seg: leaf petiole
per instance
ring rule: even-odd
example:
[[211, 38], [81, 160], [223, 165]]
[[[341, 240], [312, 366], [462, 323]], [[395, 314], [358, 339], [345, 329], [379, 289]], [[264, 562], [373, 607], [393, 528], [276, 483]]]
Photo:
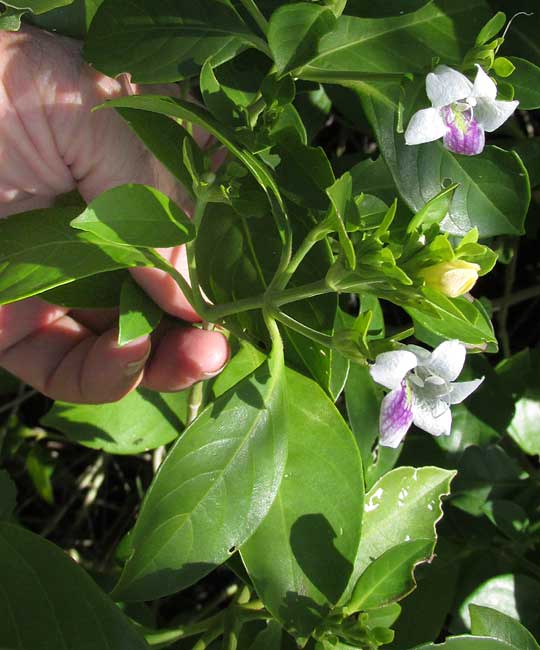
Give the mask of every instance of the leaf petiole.
[[253, 19], [263, 34], [266, 36], [268, 28], [268, 22], [262, 13], [253, 0], [240, 0], [243, 6]]

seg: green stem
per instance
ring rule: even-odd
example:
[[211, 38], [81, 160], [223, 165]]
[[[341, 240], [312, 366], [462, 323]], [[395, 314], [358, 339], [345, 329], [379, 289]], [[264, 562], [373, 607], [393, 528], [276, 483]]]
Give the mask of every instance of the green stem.
[[322, 224], [320, 224], [311, 230], [302, 242], [285, 269], [275, 284], [276, 290], [285, 289], [293, 274], [294, 274], [301, 263], [313, 247], [331, 231], [330, 229]]
[[509, 358], [511, 355], [510, 339], [507, 325], [510, 305], [509, 303], [516, 275], [518, 249], [519, 243], [515, 239], [512, 246], [513, 254], [506, 269], [504, 291], [501, 307], [498, 317], [499, 328], [498, 329], [502, 347], [503, 354], [505, 358]]
[[271, 292], [264, 295], [242, 299], [229, 303], [222, 304], [215, 307], [207, 307], [207, 319], [213, 322], [221, 321], [228, 316], [239, 313], [256, 309], [262, 309], [268, 303], [278, 306], [332, 292], [334, 290], [327, 286], [324, 279], [315, 282], [281, 291], [275, 293]]
[[268, 22], [253, 0], [240, 0], [243, 6], [253, 19], [263, 34], [266, 36], [268, 29]]
[[[164, 271], [173, 277], [173, 278], [179, 286], [186, 299], [189, 303], [197, 312], [203, 318], [205, 312], [206, 314], [207, 306], [203, 300], [203, 305], [199, 305], [189, 283], [175, 267], [166, 260], [158, 253], [151, 248], [148, 252], [149, 256], [152, 260], [154, 267]], [[198, 308], [202, 307], [202, 313]]]
[[540, 286], [536, 285], [516, 292], [507, 297], [506, 296], [492, 301], [492, 306], [494, 311], [499, 311], [504, 307], [502, 306], [511, 307], [525, 301], [540, 297]]
[[181, 639], [206, 633], [209, 629], [222, 628], [223, 624], [224, 612], [220, 613], [212, 617], [191, 625], [184, 626], [174, 629], [169, 629], [149, 632], [145, 634], [146, 641], [151, 647], [156, 648], [168, 646], [173, 643]]
[[275, 308], [269, 308], [268, 313], [274, 318], [291, 329], [303, 335], [321, 345], [330, 348], [332, 347], [332, 337], [322, 333], [307, 326]]
[[[194, 303], [195, 310], [204, 320], [209, 320], [206, 316], [208, 305], [201, 292], [196, 263], [195, 248], [196, 239], [186, 244], [186, 252], [190, 282]], [[203, 196], [197, 198], [193, 217], [193, 221], [197, 232], [198, 230], [207, 205], [207, 199]]]
[[328, 286], [325, 279], [324, 279], [296, 287], [292, 287], [275, 294], [269, 294], [270, 302], [275, 305], [279, 306], [325, 294], [332, 293], [334, 290]]

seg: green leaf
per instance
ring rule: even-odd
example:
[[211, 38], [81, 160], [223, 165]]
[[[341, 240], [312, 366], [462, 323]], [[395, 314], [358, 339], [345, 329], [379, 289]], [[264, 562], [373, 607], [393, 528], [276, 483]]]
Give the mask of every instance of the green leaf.
[[70, 223], [79, 211], [73, 208], [52, 208], [15, 215], [0, 222], [0, 304], [6, 304], [91, 275], [128, 267], [151, 266], [145, 252], [110, 242], [100, 241], [90, 234], [79, 232], [70, 227]]
[[430, 3], [415, 12], [386, 18], [371, 18], [359, 18], [351, 16], [340, 16], [334, 30], [321, 38], [317, 54], [301, 74], [307, 79], [315, 73], [322, 75], [326, 72], [385, 73], [425, 73], [430, 66], [434, 56], [438, 56], [448, 65], [458, 65], [484, 20], [488, 15], [483, 0], [441, 0], [436, 3]]
[[268, 514], [254, 534], [241, 548], [242, 557], [259, 595], [272, 614], [295, 637], [306, 638], [328, 611], [330, 605], [338, 601], [349, 580], [359, 542], [363, 501], [363, 486], [361, 461], [351, 433], [334, 405], [314, 382], [290, 370], [287, 374], [287, 394], [289, 402], [289, 452], [284, 477], [278, 494]]
[[356, 218], [356, 205], [354, 202], [352, 192], [352, 177], [347, 171], [343, 176], [327, 188], [326, 192], [332, 204], [333, 210], [331, 218], [335, 223], [340, 245], [347, 261], [349, 268], [354, 269], [356, 266], [356, 256], [353, 244], [349, 238], [346, 227], [350, 220]]
[[[417, 586], [414, 592], [401, 603], [401, 615], [393, 626], [396, 635], [391, 650], [407, 650], [420, 643], [424, 643], [439, 636], [451, 611], [455, 596], [459, 577], [458, 560], [461, 547], [455, 547], [441, 537], [438, 542], [435, 556], [431, 563], [419, 566], [415, 574], [417, 581]], [[418, 611], [424, 612], [421, 617], [417, 616]]]
[[353, 183], [353, 195], [356, 196], [362, 193], [375, 195], [384, 201], [388, 204], [392, 202], [396, 193], [395, 185], [391, 174], [382, 156], [374, 160], [370, 159], [363, 160], [352, 167], [349, 171], [352, 177]]
[[407, 595], [415, 588], [414, 569], [416, 565], [429, 559], [433, 553], [434, 539], [416, 539], [399, 544], [390, 548], [368, 566], [356, 584], [351, 600], [346, 609], [351, 613], [375, 607], [379, 607], [396, 601]]
[[475, 44], [477, 47], [485, 44], [497, 35], [501, 31], [505, 24], [506, 20], [506, 15], [502, 12], [497, 12], [481, 29], [476, 39]]
[[278, 187], [269, 168], [256, 157], [238, 144], [234, 133], [214, 119], [211, 114], [195, 104], [174, 98], [148, 95], [150, 96], [133, 96], [121, 98], [108, 102], [103, 106], [124, 107], [145, 110], [186, 120], [203, 128], [218, 140], [237, 158], [241, 161], [257, 181], [268, 196], [282, 241], [284, 241], [287, 222], [281, 195]]
[[15, 510], [17, 503], [17, 491], [15, 485], [7, 471], [3, 470], [0, 470], [0, 520], [9, 520]]
[[[256, 102], [262, 92], [264, 97], [263, 82], [270, 70], [272, 63], [270, 59], [258, 50], [252, 48], [239, 54], [233, 58], [218, 66], [212, 65], [214, 73], [224, 94], [235, 104], [240, 107], [247, 108]], [[289, 82], [293, 87], [294, 93], [294, 82], [289, 78]]]
[[397, 122], [398, 86], [386, 84], [365, 84], [361, 90], [365, 108], [376, 133], [381, 151], [393, 176], [398, 190], [413, 212], [417, 212], [431, 199], [451, 184], [458, 184], [451, 203], [448, 216], [442, 221], [441, 227], [450, 233], [463, 236], [474, 227], [478, 228], [481, 238], [504, 234], [521, 235], [530, 200], [530, 190], [526, 168], [516, 153], [491, 146], [486, 147], [482, 154], [470, 157], [453, 154], [438, 141], [416, 146], [405, 145], [404, 136], [396, 132]]
[[[199, 228], [196, 246], [196, 260], [201, 284], [208, 297], [216, 304], [232, 301], [263, 293], [275, 272], [280, 250], [280, 243], [276, 232], [268, 230], [268, 221], [261, 218], [252, 218], [246, 206], [242, 216], [225, 205], [208, 205]], [[298, 368], [306, 367], [312, 375], [326, 390], [331, 391], [337, 375], [334, 354], [301, 335], [286, 329], [286, 358]], [[330, 334], [333, 328], [337, 302], [336, 296], [326, 295], [287, 306], [286, 313], [310, 326]], [[325, 243], [321, 243], [313, 248], [303, 261], [290, 285], [312, 282], [329, 263], [329, 254]], [[267, 335], [259, 313], [251, 311], [238, 314], [227, 322], [236, 324], [236, 330], [241, 332], [255, 342], [266, 339]], [[302, 241], [311, 223], [303, 224], [303, 216], [300, 211], [295, 217], [295, 240]]]
[[501, 499], [496, 499], [486, 503], [483, 508], [483, 512], [490, 521], [495, 526], [508, 538], [517, 541], [521, 541], [527, 533], [527, 528], [529, 524], [529, 519], [526, 510], [520, 505], [509, 500]]
[[277, 621], [270, 620], [264, 630], [258, 634], [252, 645], [250, 646], [249, 650], [282, 650], [282, 636], [283, 632], [281, 627]]
[[[468, 344], [484, 347], [489, 351], [496, 351], [496, 340], [491, 323], [479, 301], [469, 302], [463, 297], [451, 299], [436, 291], [425, 287], [422, 291], [424, 298], [416, 308], [403, 303], [404, 309], [410, 314], [416, 327], [420, 326], [438, 340], [456, 338]], [[435, 341], [425, 341], [430, 344]]]
[[539, 397], [532, 397], [524, 396], [515, 404], [515, 414], [508, 428], [508, 434], [524, 452], [530, 455], [540, 455], [540, 438], [539, 434], [540, 412], [540, 401]]
[[527, 139], [517, 141], [516, 146], [512, 148], [517, 152], [528, 171], [531, 187], [534, 188], [540, 185], [540, 138]]
[[[538, 614], [540, 606], [540, 581], [526, 575], [514, 574], [506, 574], [502, 575], [496, 575], [484, 582], [463, 600], [459, 609], [459, 616], [464, 625], [468, 628], [473, 625], [473, 607], [478, 606], [489, 608], [497, 608], [498, 612], [514, 621], [516, 626], [518, 621], [529, 628], [537, 635], [540, 631], [540, 622]], [[476, 626], [473, 634], [486, 634]], [[499, 638], [495, 625], [495, 630], [489, 630], [492, 636]], [[518, 646], [520, 650], [527, 650], [527, 646]]]
[[2, 4], [19, 9], [27, 9], [31, 11], [35, 14], [39, 14], [44, 13], [53, 9], [71, 4], [74, 0], [8, 0]]
[[147, 83], [173, 82], [196, 74], [205, 61], [211, 57], [216, 65], [231, 58], [243, 47], [242, 40], [253, 41], [257, 39], [227, 2], [219, 0], [162, 0], [157, 4], [152, 0], [139, 0], [132, 2], [113, 0], [105, 0], [99, 8], [91, 24], [83, 52], [85, 59], [95, 67], [111, 77], [123, 72], [130, 72], [134, 82]]
[[164, 115], [125, 108], [117, 108], [117, 111], [129, 126], [165, 167], [172, 173], [188, 192], [192, 193], [192, 178], [183, 160], [182, 153], [185, 140], [189, 141], [191, 147], [198, 148], [191, 135], [177, 122]]
[[49, 504], [54, 504], [54, 496], [51, 478], [55, 468], [55, 463], [52, 455], [36, 442], [31, 448], [26, 459], [26, 469], [39, 496]]
[[202, 68], [200, 76], [200, 88], [205, 105], [214, 116], [216, 118], [222, 122], [231, 126], [242, 126], [246, 124], [247, 120], [247, 113], [232, 100], [222, 89], [210, 61], [206, 61]]
[[195, 228], [185, 213], [169, 197], [152, 187], [134, 184], [126, 184], [108, 190], [91, 201], [85, 211], [70, 223], [73, 227], [93, 234], [109, 242], [133, 246], [156, 247], [170, 247], [186, 243], [195, 237]]
[[513, 74], [515, 70], [515, 66], [508, 58], [504, 57], [497, 57], [494, 61], [493, 65], [493, 69], [497, 76], [504, 78], [508, 77]]
[[540, 67], [524, 59], [516, 57], [509, 57], [509, 59], [515, 67], [510, 80], [515, 92], [515, 99], [520, 100], [519, 108], [526, 110], [540, 108]]
[[49, 290], [41, 294], [40, 298], [54, 304], [74, 309], [116, 308], [119, 304], [122, 285], [129, 275], [126, 270], [119, 270], [93, 275]]
[[459, 184], [455, 184], [443, 190], [433, 198], [426, 202], [424, 206], [417, 212], [410, 222], [407, 228], [407, 232], [411, 232], [418, 228], [423, 229], [428, 228], [434, 224], [439, 224], [449, 211], [452, 198], [455, 190]]
[[374, 2], [371, 0], [348, 0], [346, 7], [346, 14], [351, 15], [365, 17], [379, 18], [389, 16], [395, 16], [416, 11], [433, 0], [386, 0]]
[[277, 143], [271, 151], [280, 157], [280, 161], [276, 168], [276, 178], [284, 194], [302, 206], [323, 211], [327, 209], [329, 202], [326, 191], [335, 181], [331, 165], [323, 149], [319, 147], [312, 147], [302, 144], [296, 132], [290, 127], [280, 131], [276, 137]]
[[42, 538], [22, 528], [6, 523], [0, 523], [0, 570], [2, 589], [0, 593], [0, 642], [1, 646], [37, 650], [52, 650], [62, 648], [110, 648], [116, 650], [144, 650], [148, 646], [116, 604], [102, 591], [83, 569], [72, 560], [64, 551]]
[[489, 635], [507, 643], [514, 650], [540, 650], [540, 647], [530, 632], [517, 621], [513, 618], [493, 609], [476, 605], [470, 605], [471, 625], [471, 633], [479, 635]]
[[89, 27], [96, 12], [103, 0], [72, 0], [71, 4], [66, 5], [39, 15], [31, 15], [26, 17], [33, 24], [41, 28], [52, 32], [82, 40], [85, 38]]
[[273, 13], [268, 26], [268, 41], [278, 72], [283, 74], [304, 64], [315, 56], [319, 40], [323, 36], [332, 30], [336, 23], [336, 18], [332, 11], [322, 6], [303, 2], [282, 6]]
[[488, 499], [510, 498], [519, 482], [520, 469], [516, 461], [500, 447], [494, 445], [483, 449], [475, 446], [467, 447], [460, 459], [458, 476], [455, 483], [452, 504], [475, 516], [482, 514], [484, 505]]
[[40, 424], [60, 431], [70, 440], [89, 448], [102, 450], [108, 453], [132, 455], [143, 453], [169, 443], [177, 438], [182, 430], [186, 417], [188, 392], [160, 393], [140, 388], [115, 403], [96, 405], [73, 404], [57, 401], [42, 419]]
[[227, 364], [225, 368], [212, 383], [212, 392], [215, 397], [219, 397], [253, 372], [263, 364], [266, 359], [266, 355], [258, 349], [244, 341], [239, 341], [239, 351], [232, 356], [231, 360]]
[[10, 8], [6, 8], [5, 10], [0, 13], [0, 30], [11, 31], [18, 31], [21, 26], [21, 18], [24, 14], [26, 10], [18, 10]]
[[118, 338], [118, 345], [124, 345], [142, 336], [152, 333], [159, 324], [163, 315], [163, 311], [156, 304], [129, 276], [124, 282], [121, 292], [120, 301], [119, 331]]
[[139, 518], [131, 534], [132, 554], [126, 565], [114, 593], [126, 600], [147, 600], [173, 593], [195, 582], [223, 562], [250, 537], [270, 508], [279, 488], [286, 460], [287, 427], [283, 395], [283, 362], [277, 357], [264, 364], [251, 376], [209, 405], [189, 427], [169, 453], [145, 497]]
[[383, 391], [372, 379], [368, 368], [352, 363], [345, 389], [347, 412], [350, 424], [361, 453], [363, 464], [366, 469], [373, 463], [372, 449], [379, 435], [379, 419], [380, 407], [383, 396]]
[[490, 636], [478, 636], [462, 635], [464, 636], [451, 637], [447, 638], [443, 643], [431, 643], [413, 648], [410, 650], [512, 650], [511, 646], [504, 642], [496, 639]]
[[366, 496], [364, 511], [363, 527], [359, 550], [356, 558], [354, 574], [358, 577], [378, 558], [391, 548], [409, 540], [426, 539], [435, 540], [435, 525], [442, 515], [441, 498], [450, 492], [449, 486], [455, 472], [433, 467], [424, 467], [416, 469], [411, 467], [400, 467], [387, 473], [372, 487]]

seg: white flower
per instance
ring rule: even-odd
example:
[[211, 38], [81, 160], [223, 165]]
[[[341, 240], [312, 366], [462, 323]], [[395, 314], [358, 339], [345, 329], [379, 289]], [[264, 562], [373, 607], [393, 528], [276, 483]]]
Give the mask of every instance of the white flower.
[[477, 72], [474, 84], [464, 75], [457, 71], [444, 65], [440, 65], [426, 77], [426, 92], [432, 104], [431, 108], [419, 110], [412, 116], [405, 133], [405, 142], [409, 145], [416, 145], [443, 138], [444, 146], [452, 152], [467, 155], [475, 155], [483, 150], [485, 142], [485, 131], [492, 132], [501, 126], [512, 114], [518, 105], [519, 101], [502, 101], [496, 99], [497, 88], [493, 80], [477, 64]]
[[450, 405], [460, 403], [472, 393], [482, 382], [484, 378], [463, 382], [455, 382], [463, 367], [466, 354], [465, 346], [457, 340], [442, 342], [432, 353], [418, 346], [408, 344], [404, 349], [379, 354], [370, 369], [371, 376], [378, 383], [391, 390], [382, 401], [379, 424], [381, 445], [395, 448], [398, 447], [412, 423], [421, 429], [435, 436], [450, 435], [452, 420]]

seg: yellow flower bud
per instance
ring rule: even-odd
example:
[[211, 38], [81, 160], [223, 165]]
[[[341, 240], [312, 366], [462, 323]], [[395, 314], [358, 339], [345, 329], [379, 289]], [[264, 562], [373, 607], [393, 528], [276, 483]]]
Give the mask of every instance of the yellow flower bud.
[[464, 294], [470, 291], [476, 282], [478, 278], [479, 265], [461, 260], [456, 260], [449, 262], [442, 262], [423, 269], [418, 273], [424, 280], [426, 285], [431, 288], [435, 289], [448, 296], [454, 298]]

